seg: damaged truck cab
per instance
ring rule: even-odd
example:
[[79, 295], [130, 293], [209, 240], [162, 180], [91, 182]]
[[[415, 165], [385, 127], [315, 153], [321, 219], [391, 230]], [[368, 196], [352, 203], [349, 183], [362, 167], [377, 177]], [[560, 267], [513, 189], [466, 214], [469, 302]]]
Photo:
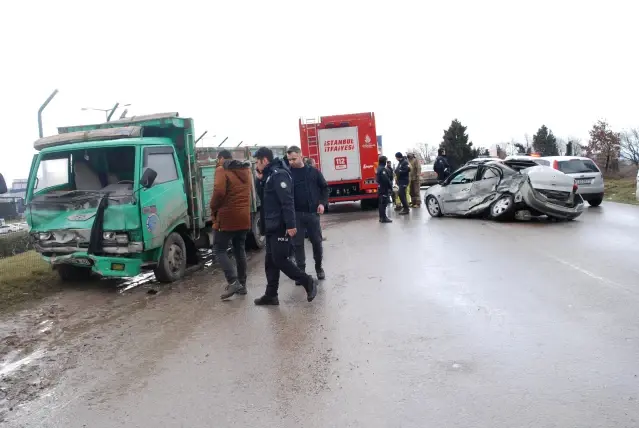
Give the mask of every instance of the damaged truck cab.
[[[105, 277], [131, 277], [152, 268], [160, 282], [171, 282], [183, 277], [187, 266], [197, 264], [199, 249], [210, 249], [213, 237], [209, 203], [213, 190], [216, 159], [199, 155], [195, 145], [192, 119], [179, 117], [177, 112], [135, 117], [94, 125], [86, 125], [58, 128], [59, 134], [37, 140], [33, 145], [39, 152], [34, 158], [30, 173], [26, 198], [27, 216], [35, 249], [57, 270], [63, 280], [79, 280], [88, 278], [92, 273]], [[247, 239], [249, 246], [263, 248], [265, 238], [259, 234], [259, 200], [252, 188], [251, 209], [253, 228]]]

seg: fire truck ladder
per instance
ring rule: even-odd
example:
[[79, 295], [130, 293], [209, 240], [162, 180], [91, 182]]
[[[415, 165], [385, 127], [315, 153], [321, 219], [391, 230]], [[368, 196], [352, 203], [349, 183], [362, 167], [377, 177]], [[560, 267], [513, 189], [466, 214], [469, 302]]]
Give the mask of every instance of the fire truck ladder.
[[319, 125], [315, 118], [310, 119], [306, 119], [304, 123], [304, 128], [306, 133], [309, 150], [309, 157], [314, 158], [317, 163], [317, 167], [321, 167], [320, 162], [319, 150], [318, 141], [318, 127]]

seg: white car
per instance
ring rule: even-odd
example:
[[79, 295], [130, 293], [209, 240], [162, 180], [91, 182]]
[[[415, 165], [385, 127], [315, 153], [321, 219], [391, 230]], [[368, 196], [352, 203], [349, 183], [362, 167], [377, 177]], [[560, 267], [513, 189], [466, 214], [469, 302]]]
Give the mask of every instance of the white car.
[[551, 167], [564, 173], [574, 178], [578, 188], [578, 192], [589, 205], [594, 207], [598, 206], [602, 203], [604, 196], [604, 181], [603, 174], [595, 163], [590, 158], [577, 156], [550, 156], [541, 158], [549, 161]]
[[8, 234], [14, 231], [12, 229], [9, 225], [2, 225], [4, 226], [0, 226], [0, 235]]

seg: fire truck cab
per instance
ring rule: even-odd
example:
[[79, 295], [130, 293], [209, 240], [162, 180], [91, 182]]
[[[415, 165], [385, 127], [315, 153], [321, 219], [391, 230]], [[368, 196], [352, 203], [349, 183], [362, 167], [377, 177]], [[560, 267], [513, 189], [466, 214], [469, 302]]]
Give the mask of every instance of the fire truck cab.
[[300, 142], [303, 156], [313, 159], [325, 178], [329, 186], [329, 203], [355, 201], [361, 201], [363, 209], [377, 208], [378, 202], [376, 175], [379, 152], [378, 148], [374, 112], [329, 116], [325, 116], [315, 119], [299, 119]]

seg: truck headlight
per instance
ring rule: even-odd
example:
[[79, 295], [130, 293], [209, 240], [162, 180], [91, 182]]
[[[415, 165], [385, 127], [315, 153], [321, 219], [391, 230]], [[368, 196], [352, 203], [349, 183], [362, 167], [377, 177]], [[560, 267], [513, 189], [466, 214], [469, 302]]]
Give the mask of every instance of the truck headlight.
[[52, 235], [50, 232], [41, 232], [43, 233], [38, 233], [37, 236], [40, 241], [45, 241], [51, 239]]
[[128, 236], [126, 233], [118, 232], [104, 232], [103, 235], [103, 239], [106, 241], [116, 242], [118, 244], [128, 244], [129, 240]]

